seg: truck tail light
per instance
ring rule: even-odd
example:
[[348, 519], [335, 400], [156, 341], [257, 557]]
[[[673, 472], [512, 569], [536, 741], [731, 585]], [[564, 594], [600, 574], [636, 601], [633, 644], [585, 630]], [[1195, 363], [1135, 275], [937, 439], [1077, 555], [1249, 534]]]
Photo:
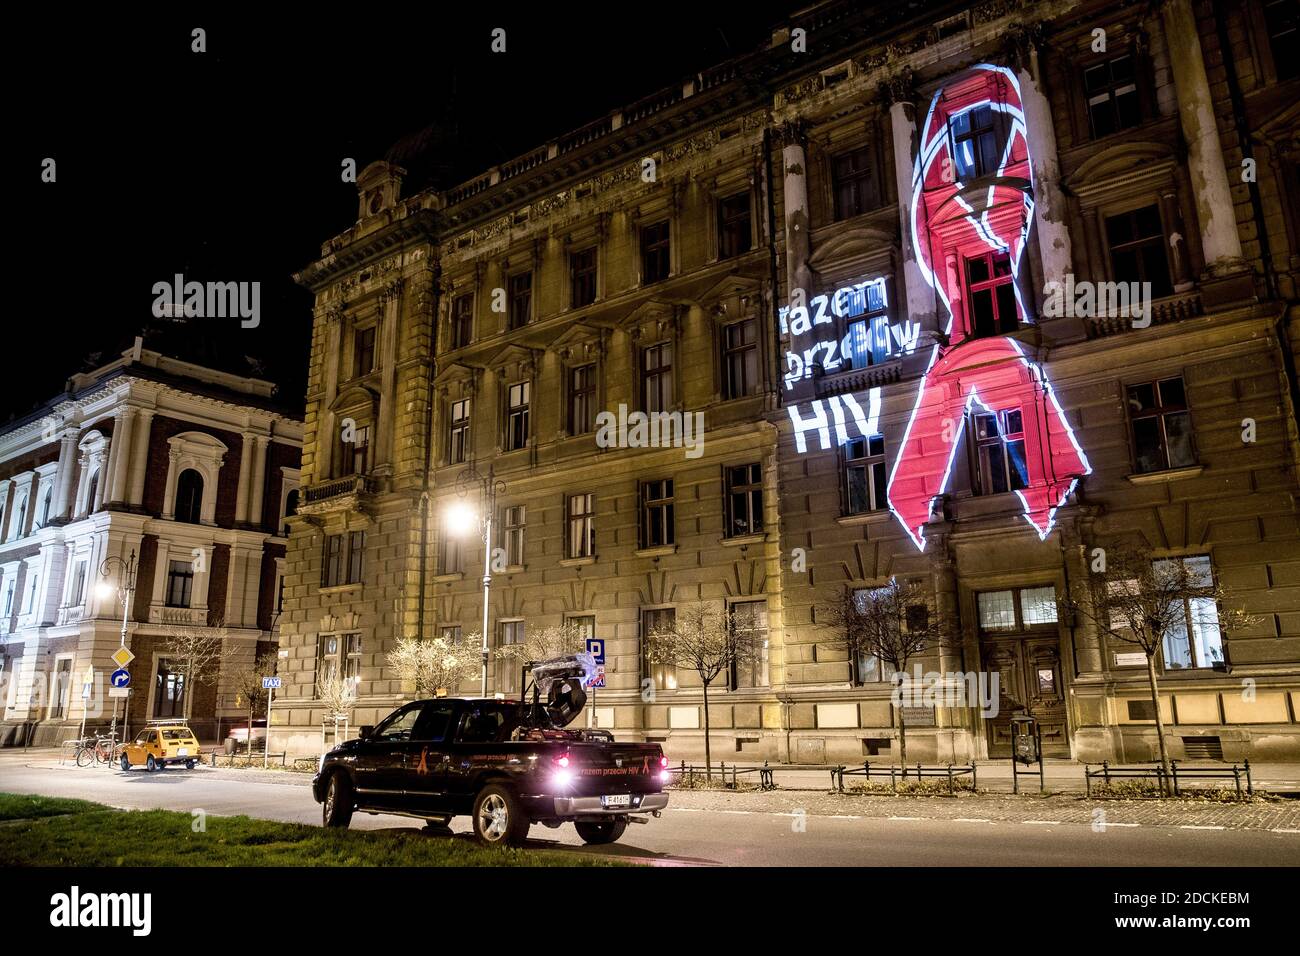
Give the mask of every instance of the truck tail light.
[[669, 767], [669, 759], [665, 756], [661, 756], [660, 761], [660, 767], [665, 770]]
[[570, 764], [570, 759], [568, 754], [566, 753], [555, 758], [556, 764], [561, 768], [567, 769]]

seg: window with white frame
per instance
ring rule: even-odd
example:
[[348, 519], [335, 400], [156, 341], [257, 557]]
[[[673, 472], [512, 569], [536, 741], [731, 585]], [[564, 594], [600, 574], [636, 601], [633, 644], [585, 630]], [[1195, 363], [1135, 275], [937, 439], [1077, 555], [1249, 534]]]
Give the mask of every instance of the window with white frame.
[[176, 608], [191, 608], [192, 593], [194, 574], [194, 568], [192, 562], [171, 560], [168, 567], [165, 602], [166, 606]]
[[505, 429], [505, 451], [523, 449], [527, 444], [529, 432], [530, 398], [530, 382], [521, 382], [509, 386], [507, 394], [507, 403]]
[[526, 509], [525, 505], [514, 505], [504, 509], [502, 528], [502, 540], [507, 567], [515, 567], [524, 565], [524, 556]]
[[595, 553], [595, 495], [591, 493], [566, 496], [566, 557], [571, 559], [593, 557]]
[[870, 437], [852, 440], [842, 446], [844, 474], [846, 513], [852, 515], [886, 509], [887, 473], [885, 455], [885, 441], [882, 434]]
[[470, 412], [470, 399], [464, 399], [451, 402], [449, 408], [447, 450], [447, 460], [449, 464], [463, 463], [467, 460], [469, 448]]
[[766, 600], [738, 602], [731, 605], [731, 621], [737, 646], [744, 649], [732, 662], [731, 673], [731, 689], [766, 687], [769, 681], [769, 638]]
[[[1225, 662], [1223, 642], [1215, 599], [1211, 596], [1182, 598], [1174, 626], [1165, 631], [1163, 646], [1163, 661], [1165, 669], [1192, 669], [1222, 666]], [[1153, 564], [1159, 579], [1162, 568], [1180, 563], [1190, 572], [1190, 584], [1209, 593], [1213, 586], [1213, 576], [1211, 560], [1207, 554], [1194, 556], [1156, 560]]]

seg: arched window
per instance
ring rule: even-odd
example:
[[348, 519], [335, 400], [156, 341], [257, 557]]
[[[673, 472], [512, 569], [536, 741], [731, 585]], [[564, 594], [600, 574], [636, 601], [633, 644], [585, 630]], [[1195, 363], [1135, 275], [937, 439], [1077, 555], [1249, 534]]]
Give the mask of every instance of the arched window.
[[40, 521], [40, 525], [43, 527], [48, 524], [52, 505], [53, 486], [46, 490], [43, 500]]
[[28, 499], [25, 495], [20, 501], [16, 514], [14, 526], [10, 530], [10, 536], [11, 540], [21, 538], [24, 534], [24, 527], [27, 515]]
[[84, 513], [88, 515], [94, 511], [95, 507], [95, 500], [99, 475], [97, 470], [89, 480]]
[[178, 478], [177, 483], [174, 517], [176, 521], [196, 524], [200, 523], [203, 494], [203, 478], [195, 469], [185, 469]]

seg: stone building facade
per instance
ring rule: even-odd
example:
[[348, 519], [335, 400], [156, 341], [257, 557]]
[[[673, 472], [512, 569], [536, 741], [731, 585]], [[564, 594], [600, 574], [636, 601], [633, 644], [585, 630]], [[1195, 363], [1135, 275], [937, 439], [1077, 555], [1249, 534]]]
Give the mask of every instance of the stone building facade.
[[[631, 738], [662, 741], [674, 759], [703, 751], [700, 682], [644, 659], [642, 634], [677, 608], [701, 600], [731, 609], [759, 653], [709, 693], [715, 755], [800, 761], [890, 759], [899, 715], [878, 661], [848, 659], [825, 624], [828, 602], [900, 578], [931, 589], [949, 638], [922, 663], [926, 670], [999, 674], [1001, 717], [943, 705], [909, 715], [909, 754], [921, 760], [1006, 756], [1008, 712], [1023, 707], [1040, 719], [1047, 753], [1081, 759], [1150, 759], [1155, 748], [1144, 665], [1078, 620], [1062, 620], [1055, 601], [1087, 574], [1094, 550], [1129, 537], [1212, 574], [1259, 622], [1224, 638], [1213, 608], [1189, 608], [1187, 632], [1162, 654], [1162, 705], [1177, 755], [1294, 759], [1300, 752], [1300, 566], [1294, 337], [1300, 269], [1296, 24], [1292, 4], [999, 0], [918, 13], [902, 4], [819, 3], [773, 31], [771, 44], [647, 97], [449, 190], [402, 195], [403, 169], [377, 161], [359, 179], [359, 219], [296, 278], [316, 295], [300, 514], [290, 521], [283, 642], [290, 655], [273, 744], [307, 752], [321, 745], [317, 675], [338, 668], [357, 681], [356, 723], [372, 723], [405, 695], [383, 657], [400, 634], [467, 640], [478, 627], [482, 545], [450, 537], [442, 515], [491, 468], [498, 488], [490, 640], [499, 646], [534, 628], [574, 618], [607, 643], [607, 682], [588, 718]], [[1131, 306], [1098, 308], [1075, 293], [1123, 286], [1139, 294]], [[677, 416], [668, 441], [635, 431], [637, 413]], [[517, 678], [493, 667], [492, 689], [509, 693]], [[703, 441], [680, 440], [700, 414]]]
[[[275, 643], [286, 542], [285, 516], [294, 509], [298, 494], [302, 423], [275, 400], [273, 383], [194, 365], [147, 349], [140, 339], [118, 359], [69, 379], [66, 392], [0, 431], [0, 638], [5, 686], [2, 743], [51, 745], [76, 737], [81, 726], [107, 732], [115, 702], [107, 696], [112, 654], [121, 642], [123, 608], [116, 589], [123, 579], [121, 562], [136, 564], [136, 591], [127, 612], [127, 646], [132, 652], [130, 697], [118, 714], [129, 732], [149, 719], [186, 715], [186, 696], [193, 728], [202, 740], [220, 739], [233, 722], [246, 715], [230, 675]], [[166, 651], [178, 634], [204, 634], [221, 640], [221, 662], [212, 679], [186, 687], [185, 673]], [[88, 670], [91, 675], [89, 696], [82, 696]]]

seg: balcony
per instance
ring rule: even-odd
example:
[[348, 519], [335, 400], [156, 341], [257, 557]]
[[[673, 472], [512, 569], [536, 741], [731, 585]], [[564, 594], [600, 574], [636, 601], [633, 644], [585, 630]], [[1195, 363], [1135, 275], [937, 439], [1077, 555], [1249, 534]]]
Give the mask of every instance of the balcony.
[[375, 479], [364, 475], [354, 475], [330, 480], [307, 487], [303, 490], [297, 512], [301, 515], [318, 515], [348, 511], [368, 511], [369, 501], [378, 488]]
[[848, 369], [828, 374], [819, 375], [815, 381], [816, 395], [820, 397], [858, 391], [889, 384], [899, 381], [901, 373], [901, 359], [892, 360], [858, 369]]
[[205, 627], [208, 623], [208, 613], [207, 608], [195, 608], [173, 607], [155, 604], [151, 604], [149, 611], [149, 623], [187, 627]]
[[56, 624], [60, 626], [75, 624], [80, 622], [86, 614], [86, 607], [83, 603], [75, 606], [67, 606], [59, 608], [57, 613]]
[[[1203, 311], [1201, 296], [1196, 290], [1172, 295], [1151, 302], [1150, 326], [1168, 324], [1199, 316]], [[1126, 313], [1110, 315], [1087, 319], [1087, 333], [1089, 340], [1139, 330], [1134, 324], [1133, 315]]]

